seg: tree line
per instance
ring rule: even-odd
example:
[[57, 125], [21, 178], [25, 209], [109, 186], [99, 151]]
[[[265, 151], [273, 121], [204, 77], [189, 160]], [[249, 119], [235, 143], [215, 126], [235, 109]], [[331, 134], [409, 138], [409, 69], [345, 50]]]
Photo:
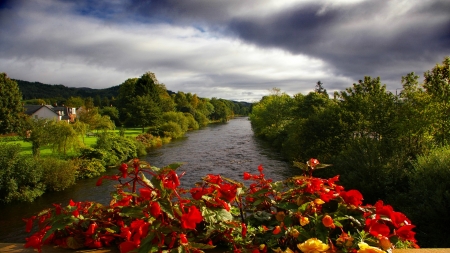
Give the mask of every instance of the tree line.
[[325, 170], [315, 172], [320, 176], [341, 175], [340, 180], [347, 189], [357, 189], [362, 192], [366, 203], [373, 203], [381, 199], [400, 209], [418, 225], [419, 245], [430, 247], [450, 247], [447, 228], [440, 224], [450, 224], [450, 195], [450, 57], [446, 57], [441, 64], [424, 73], [423, 81], [419, 81], [419, 76], [412, 72], [403, 77], [401, 81], [402, 87], [394, 93], [387, 90], [380, 79], [368, 76], [342, 91], [329, 96], [319, 80], [314, 92], [305, 95], [297, 94], [292, 97], [275, 88], [272, 94], [264, 97], [254, 105], [250, 117], [253, 130], [256, 135], [266, 140], [282, 152], [288, 161], [305, 161], [312, 157], [333, 165]]

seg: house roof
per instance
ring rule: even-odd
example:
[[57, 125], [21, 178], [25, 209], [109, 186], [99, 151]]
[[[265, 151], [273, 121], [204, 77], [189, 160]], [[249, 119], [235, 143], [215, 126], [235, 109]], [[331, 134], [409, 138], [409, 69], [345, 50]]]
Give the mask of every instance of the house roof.
[[24, 105], [25, 111], [25, 112], [27, 115], [31, 115], [43, 107], [45, 106], [41, 105]]

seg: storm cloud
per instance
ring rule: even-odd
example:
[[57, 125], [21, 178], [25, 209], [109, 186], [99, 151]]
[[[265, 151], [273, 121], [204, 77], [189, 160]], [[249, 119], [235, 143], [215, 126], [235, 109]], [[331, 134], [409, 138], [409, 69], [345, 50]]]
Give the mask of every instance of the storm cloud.
[[214, 97], [253, 102], [268, 94], [270, 89], [276, 87], [289, 94], [306, 93], [314, 89], [315, 83], [320, 79], [329, 92], [342, 90], [366, 76], [379, 77], [392, 90], [401, 87], [401, 77], [411, 72], [421, 75], [450, 54], [450, 2], [442, 0], [426, 1], [294, 1], [276, 1], [237, 0], [219, 1], [197, 0], [186, 1], [166, 0], [138, 1], [129, 0], [99, 1], [38, 0], [34, 1], [4, 1], [0, 6], [0, 71], [8, 74], [11, 78], [77, 87], [106, 88], [123, 83], [126, 79], [140, 76], [148, 71], [154, 72], [159, 80], [170, 90], [196, 93], [201, 97]]

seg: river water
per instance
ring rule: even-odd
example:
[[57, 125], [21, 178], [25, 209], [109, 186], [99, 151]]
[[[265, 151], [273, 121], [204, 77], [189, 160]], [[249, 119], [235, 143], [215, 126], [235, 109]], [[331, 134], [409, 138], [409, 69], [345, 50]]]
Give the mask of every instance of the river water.
[[[262, 164], [266, 178], [271, 178], [275, 181], [284, 179], [293, 175], [294, 170], [290, 164], [284, 161], [281, 156], [264, 143], [254, 137], [249, 120], [245, 117], [241, 117], [230, 120], [228, 123], [212, 124], [199, 130], [188, 132], [184, 138], [175, 140], [159, 148], [150, 151], [144, 159], [156, 167], [162, 167], [169, 164], [179, 162], [184, 163], [176, 172], [186, 172], [180, 180], [183, 187], [190, 188], [204, 176], [208, 174], [219, 174], [225, 177], [240, 181], [242, 181], [243, 172], [258, 173], [257, 167]], [[79, 180], [76, 185], [62, 192], [46, 193], [32, 203], [16, 203], [0, 206], [0, 242], [23, 243], [28, 235], [24, 232], [25, 224], [21, 219], [34, 215], [41, 210], [52, 206], [52, 203], [60, 203], [64, 206], [69, 204], [70, 199], [77, 201], [95, 201], [104, 204], [108, 204], [110, 199], [110, 192], [114, 190], [113, 181], [105, 180], [100, 188], [95, 186], [97, 179]], [[117, 172], [113, 169], [106, 174], [113, 174]]]

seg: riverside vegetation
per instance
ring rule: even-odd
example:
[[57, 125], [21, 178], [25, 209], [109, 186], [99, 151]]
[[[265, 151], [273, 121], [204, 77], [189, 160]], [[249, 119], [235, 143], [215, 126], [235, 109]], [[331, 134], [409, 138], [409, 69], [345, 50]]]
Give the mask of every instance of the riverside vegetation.
[[340, 175], [342, 185], [348, 188], [361, 190], [365, 203], [374, 203], [381, 199], [402, 211], [417, 225], [417, 237], [422, 247], [450, 247], [448, 227], [442, 224], [450, 224], [450, 130], [450, 57], [446, 57], [442, 63], [425, 72], [423, 81], [419, 82], [419, 76], [412, 72], [402, 78], [401, 86], [393, 92], [388, 91], [379, 78], [366, 77], [345, 90], [329, 96], [322, 83], [318, 82], [315, 91], [306, 95], [297, 94], [292, 97], [276, 89], [272, 94], [264, 97], [253, 106], [250, 116], [252, 126], [255, 134], [269, 142], [290, 161], [303, 161], [313, 156], [325, 163], [334, 164], [330, 169], [316, 172], [320, 177], [329, 177], [336, 174]]

